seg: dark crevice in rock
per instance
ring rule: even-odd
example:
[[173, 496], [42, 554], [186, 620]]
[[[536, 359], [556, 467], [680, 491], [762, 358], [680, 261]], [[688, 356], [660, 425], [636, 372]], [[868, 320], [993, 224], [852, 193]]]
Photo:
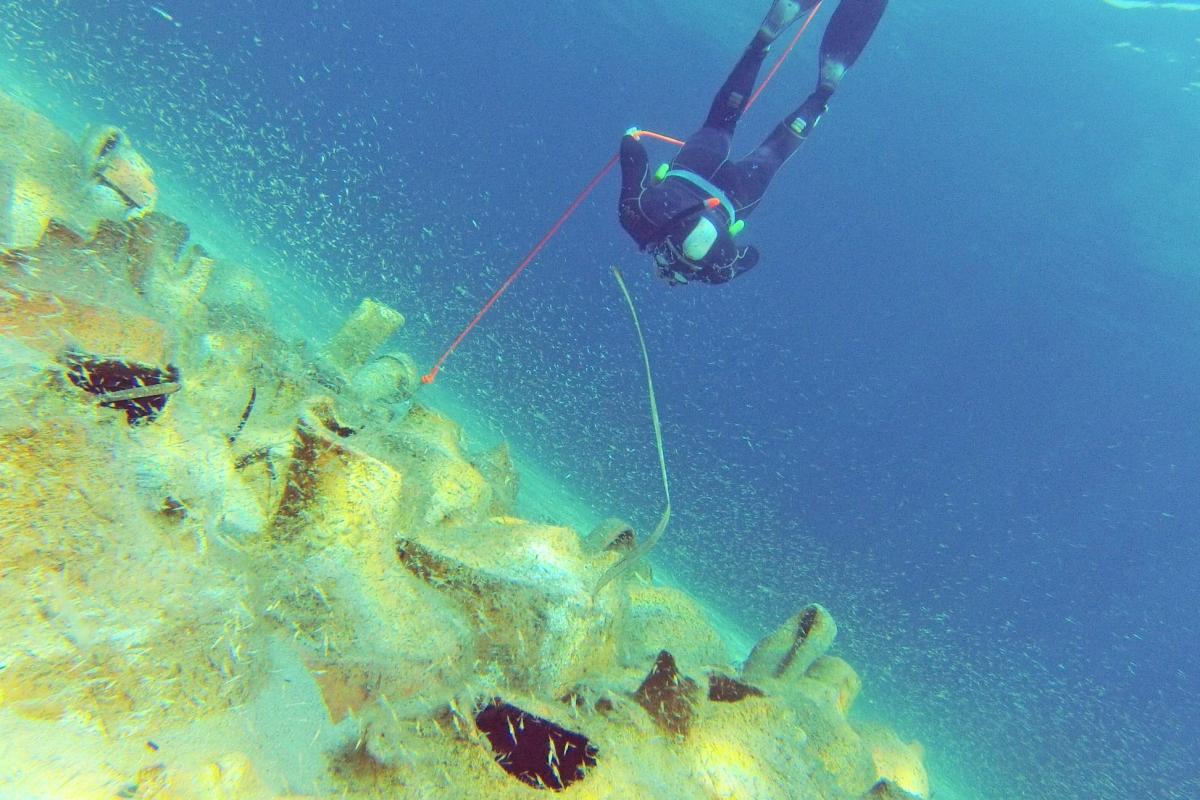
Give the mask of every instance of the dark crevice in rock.
[[[296, 425], [287, 482], [276, 514], [276, 524], [283, 524], [303, 518], [305, 509], [316, 500], [319, 489], [319, 477], [321, 472], [337, 462], [351, 457], [351, 452], [339, 440], [327, 434], [331, 433], [344, 439], [356, 432], [336, 421], [332, 399], [321, 397], [308, 402]], [[270, 456], [271, 446], [242, 457], [235, 464], [239, 469]]]
[[160, 513], [164, 516], [174, 520], [182, 520], [186, 518], [188, 514], [188, 508], [181, 502], [172, 496], [166, 496], [159, 509]]
[[598, 524], [585, 538], [585, 549], [591, 553], [614, 552], [624, 553], [634, 549], [637, 543], [637, 537], [634, 529], [629, 523], [617, 518], [609, 518]]
[[272, 453], [272, 449], [275, 445], [272, 444], [260, 447], [241, 456], [234, 463], [235, 469], [240, 470], [257, 463], [264, 461], [270, 457]]
[[477, 727], [486, 735], [495, 755], [496, 762], [511, 775], [531, 786], [558, 791], [585, 777], [585, 769], [596, 766], [597, 749], [584, 735], [571, 731], [495, 698], [478, 712], [475, 719]]
[[238, 437], [244, 429], [253, 410], [257, 396], [257, 392], [256, 387], [251, 387], [248, 402], [233, 433], [228, 436], [228, 441], [231, 446], [235, 444]]
[[862, 800], [921, 800], [918, 795], [912, 794], [904, 790], [887, 780], [883, 779], [878, 781], [865, 795], [864, 793]]
[[358, 432], [355, 429], [342, 425], [332, 418], [322, 420], [322, 421], [327, 430], [342, 438], [346, 438]]
[[748, 697], [765, 695], [759, 688], [718, 673], [711, 673], [709, 679], [708, 700], [718, 702], [738, 702]]
[[[77, 387], [97, 397], [113, 396], [111, 401], [100, 400], [99, 405], [124, 411], [129, 425], [152, 421], [162, 412], [171, 393], [178, 390], [179, 373], [176, 367], [170, 365], [165, 369], [119, 360], [87, 355], [76, 351], [70, 351], [63, 356], [67, 378]], [[154, 387], [162, 385], [162, 391], [155, 392]]]
[[370, 786], [381, 788], [390, 788], [394, 780], [394, 771], [373, 756], [361, 741], [351, 741], [329, 756], [330, 772], [340, 780], [352, 783], [359, 787]]
[[560, 702], [570, 706], [577, 713], [598, 713], [606, 715], [614, 710], [614, 705], [610, 697], [602, 695], [595, 698], [594, 703], [590, 698], [595, 696], [595, 693], [583, 688], [570, 691], [560, 698]]
[[775, 673], [776, 677], [781, 677], [789, 668], [800, 648], [808, 638], [818, 617], [818, 610], [814, 607], [808, 607], [800, 616], [792, 646], [780, 662]]
[[332, 403], [326, 400], [311, 403], [308, 410], [325, 429], [341, 438], [347, 438], [357, 433], [356, 429], [344, 425], [337, 419]]
[[674, 657], [666, 650], [660, 652], [651, 671], [634, 695], [634, 699], [648, 712], [662, 730], [678, 735], [685, 735], [690, 727], [694, 715], [695, 699], [698, 689], [694, 680], [683, 676], [678, 672]]

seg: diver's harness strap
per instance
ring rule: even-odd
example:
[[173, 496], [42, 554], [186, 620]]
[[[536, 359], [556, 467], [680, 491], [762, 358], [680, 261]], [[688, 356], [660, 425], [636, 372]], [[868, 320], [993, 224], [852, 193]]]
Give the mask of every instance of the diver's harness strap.
[[[669, 164], [663, 163], [654, 174], [655, 182], [660, 183], [673, 176], [685, 181], [697, 189], [710, 200], [722, 206], [725, 210], [729, 219], [728, 232], [735, 237], [741, 233], [745, 226], [745, 221], [737, 218], [736, 209], [725, 193], [708, 180], [689, 170], [677, 169], [671, 169]], [[694, 210], [690, 209], [686, 212], [678, 214], [672, 220], [690, 215]]]
[[664, 181], [668, 177], [676, 177], [692, 185], [707, 197], [712, 197], [717, 199], [728, 215], [730, 228], [734, 227], [738, 221], [735, 208], [724, 192], [706, 179], [692, 171], [680, 169], [669, 169], [663, 177]]

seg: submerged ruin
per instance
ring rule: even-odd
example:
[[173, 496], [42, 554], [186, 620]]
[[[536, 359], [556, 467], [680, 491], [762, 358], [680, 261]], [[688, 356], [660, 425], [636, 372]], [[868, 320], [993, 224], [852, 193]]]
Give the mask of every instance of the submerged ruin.
[[290, 340], [273, 324], [269, 275], [213, 256], [182, 222], [159, 212], [153, 172], [127, 135], [110, 126], [73, 138], [37, 114], [0, 95], [0, 555], [0, 770], [11, 796], [86, 798], [521, 797], [560, 791], [581, 798], [800, 798], [929, 797], [920, 746], [852, 715], [861, 682], [851, 665], [830, 653], [837, 629], [825, 608], [810, 604], [760, 643], [745, 664], [733, 663], [725, 637], [697, 602], [640, 567], [594, 592], [599, 581], [638, 541], [633, 528], [618, 521], [591, 535], [517, 516], [519, 473], [506, 447], [479, 453], [454, 420], [421, 402], [414, 360], [403, 352], [403, 314], [380, 299], [365, 298], [336, 334], [324, 343]]

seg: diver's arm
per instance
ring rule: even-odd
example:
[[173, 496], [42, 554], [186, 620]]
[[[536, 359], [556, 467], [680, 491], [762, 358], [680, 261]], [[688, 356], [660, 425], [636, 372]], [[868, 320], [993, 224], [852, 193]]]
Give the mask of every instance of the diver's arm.
[[622, 138], [620, 148], [620, 157], [622, 176], [622, 198], [638, 195], [645, 186], [648, 175], [648, 156], [645, 148], [634, 134], [635, 129], [631, 128]]
[[710, 255], [701, 281], [714, 284], [730, 282], [734, 278], [753, 269], [758, 262], [758, 248], [753, 246], [737, 247], [731, 239], [720, 243]]
[[618, 207], [618, 214], [621, 225], [631, 236], [641, 249], [645, 250], [653, 238], [656, 228], [646, 216], [640, 201], [648, 183], [648, 156], [645, 148], [632, 133], [637, 129], [630, 129], [622, 139], [620, 147], [620, 157], [622, 176], [622, 183]]
[[714, 271], [714, 278], [708, 282], [715, 284], [728, 282], [752, 269], [759, 262], [759, 251], [753, 246], [748, 246], [744, 248], [735, 248], [735, 257], [727, 263], [718, 267]]

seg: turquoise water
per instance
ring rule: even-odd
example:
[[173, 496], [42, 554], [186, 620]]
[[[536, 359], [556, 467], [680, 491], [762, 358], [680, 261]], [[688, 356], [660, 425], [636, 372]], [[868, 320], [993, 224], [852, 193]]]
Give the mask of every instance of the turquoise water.
[[[615, 184], [602, 186], [447, 366], [431, 398], [474, 411], [477, 426], [506, 437], [587, 506], [652, 527], [658, 512], [657, 476], [634, 339], [608, 265], [620, 263], [639, 302], [655, 362], [676, 502], [676, 523], [655, 558], [675, 579], [756, 633], [766, 632], [803, 601], [820, 600], [839, 618], [841, 653], [860, 668], [866, 688], [858, 709], [925, 741], [938, 797], [1187, 798], [1198, 792], [1200, 706], [1196, 691], [1200, 439], [1196, 391], [1200, 168], [1193, 147], [1200, 129], [1200, 14], [1170, 6], [1125, 8], [1097, 0], [1002, 5], [895, 2], [813, 138], [777, 181], [746, 234], [765, 254], [759, 269], [729, 286], [669, 288], [656, 282], [615, 222]], [[363, 295], [375, 295], [408, 313], [411, 350], [428, 365], [607, 158], [630, 124], [686, 137], [764, 10], [757, 2], [530, 4], [519, 11], [498, 4], [320, 3], [281, 9], [240, 0], [218, 3], [0, 3], [3, 84], [76, 132], [95, 119], [121, 124], [158, 171], [166, 210], [192, 222], [201, 237], [273, 266], [272, 284], [303, 312], [281, 322], [318, 339]], [[743, 127], [739, 144], [747, 149], [810, 89], [818, 34], [809, 34]]]

